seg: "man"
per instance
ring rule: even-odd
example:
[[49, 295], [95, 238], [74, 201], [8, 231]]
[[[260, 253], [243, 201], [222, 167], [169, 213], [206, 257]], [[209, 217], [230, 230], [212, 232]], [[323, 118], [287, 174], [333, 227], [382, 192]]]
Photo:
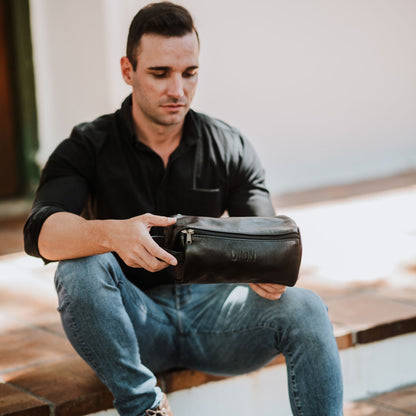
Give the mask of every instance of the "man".
[[132, 95], [125, 100], [120, 110], [74, 128], [70, 137], [59, 145], [44, 168], [32, 211], [25, 227], [26, 251], [47, 261], [60, 260], [55, 279], [63, 325], [71, 344], [113, 393], [115, 406], [122, 416], [171, 414], [166, 398], [156, 385], [155, 373], [179, 367], [191, 368], [215, 374], [231, 375], [244, 373], [261, 367], [282, 352], [286, 357], [291, 405], [296, 415], [337, 416], [342, 414], [342, 385], [338, 352], [325, 307], [317, 296], [306, 290], [269, 284], [245, 285], [175, 285], [172, 272], [177, 260], [156, 244], [150, 235], [173, 223], [175, 214], [221, 216], [226, 209], [231, 216], [273, 216], [274, 211], [264, 184], [263, 170], [249, 142], [235, 129], [222, 122], [190, 110], [198, 79], [199, 39], [191, 17], [184, 7], [165, 2], [147, 5], [133, 19], [128, 36], [127, 55], [120, 60], [123, 80], [132, 87]]

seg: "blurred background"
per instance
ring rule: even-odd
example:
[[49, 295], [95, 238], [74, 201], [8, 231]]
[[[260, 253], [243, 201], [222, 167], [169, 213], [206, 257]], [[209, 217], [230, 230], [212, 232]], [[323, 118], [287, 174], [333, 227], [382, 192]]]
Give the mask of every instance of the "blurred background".
[[[416, 169], [416, 2], [412, 0], [356, 0], [344, 1], [322, 0], [252, 0], [179, 0], [193, 13], [201, 40], [201, 68], [199, 85], [193, 108], [224, 120], [237, 127], [253, 142], [265, 167], [268, 187], [276, 195], [402, 174]], [[0, 56], [1, 100], [0, 197], [13, 197], [32, 192], [38, 180], [38, 171], [57, 144], [68, 136], [74, 125], [116, 110], [129, 92], [120, 75], [119, 61], [124, 52], [130, 18], [147, 2], [134, 0], [0, 0], [1, 25]]]
[[[266, 181], [278, 210], [295, 218], [302, 232], [304, 251], [299, 285], [315, 290], [326, 301], [341, 353], [346, 401], [369, 399], [354, 405], [348, 416], [416, 415], [416, 362], [414, 352], [416, 337], [416, 226], [414, 218], [416, 198], [416, 0], [176, 0], [192, 12], [201, 38], [200, 81], [193, 108], [236, 126], [252, 141], [266, 169]], [[122, 79], [119, 66], [131, 19], [146, 1], [125, 0], [0, 0], [0, 398], [8, 388], [19, 406], [34, 392], [36, 398], [44, 397], [57, 406], [91, 401], [90, 412], [97, 411], [97, 396], [76, 392], [73, 386], [90, 379], [89, 369], [78, 359], [68, 355], [69, 346], [61, 331], [52, 281], [56, 262], [44, 267], [42, 261], [23, 255], [22, 229], [39, 179], [40, 170], [57, 144], [68, 137], [74, 125], [116, 110], [130, 91]], [[239, 414], [268, 414], [269, 386], [286, 384], [283, 366], [276, 366], [259, 374], [231, 380], [226, 394], [234, 394]], [[224, 397], [224, 385], [218, 382], [193, 390], [194, 414], [220, 414], [212, 397]], [[172, 402], [178, 409], [189, 404], [189, 389], [172, 396]], [[283, 415], [290, 412], [285, 388], [274, 398]], [[373, 395], [410, 385], [403, 389], [374, 400]], [[48, 388], [55, 386], [57, 372], [60, 376], [57, 399]], [[10, 408], [0, 401], [0, 416], [10, 414]], [[73, 359], [82, 367], [73, 381]], [[42, 370], [52, 378], [40, 383]], [[20, 369], [26, 384], [11, 370]], [[199, 393], [206, 405], [201, 413]], [[100, 391], [105, 399], [109, 391]]]

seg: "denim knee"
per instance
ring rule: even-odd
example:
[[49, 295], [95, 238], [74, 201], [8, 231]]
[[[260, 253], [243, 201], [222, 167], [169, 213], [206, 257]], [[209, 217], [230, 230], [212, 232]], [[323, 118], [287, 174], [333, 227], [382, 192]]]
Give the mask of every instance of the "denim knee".
[[110, 253], [76, 259], [60, 261], [55, 276], [55, 285], [58, 292], [63, 288], [67, 296], [71, 297], [72, 301], [90, 301], [91, 297], [99, 297], [102, 289], [116, 289], [120, 282], [121, 276], [121, 270], [115, 257]]
[[289, 327], [292, 333], [301, 338], [307, 337], [309, 341], [323, 339], [327, 339], [328, 335], [332, 335], [332, 326], [329, 320], [327, 311], [327, 307], [320, 297], [311, 291], [305, 289], [297, 288], [295, 289], [288, 289], [281, 299], [283, 307], [288, 318]]
[[285, 301], [288, 300], [288, 304], [284, 306], [291, 308], [291, 312], [296, 316], [299, 315], [302, 317], [317, 313], [320, 314], [322, 313], [327, 314], [327, 308], [325, 304], [319, 296], [315, 293], [307, 289], [299, 288], [289, 288], [284, 295]]

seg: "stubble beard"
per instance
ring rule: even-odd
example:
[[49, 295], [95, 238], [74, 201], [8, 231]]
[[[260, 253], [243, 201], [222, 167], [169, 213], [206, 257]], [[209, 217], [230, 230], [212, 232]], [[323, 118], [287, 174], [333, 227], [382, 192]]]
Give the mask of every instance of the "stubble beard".
[[165, 111], [162, 106], [170, 103], [177, 104], [181, 101], [177, 100], [175, 102], [172, 100], [167, 103], [158, 106], [158, 111], [147, 112], [147, 117], [155, 124], [166, 127], [173, 126], [183, 123], [184, 120], [189, 110], [189, 106], [184, 103], [184, 107], [179, 108], [176, 113], [169, 114], [165, 113]]
[[[169, 99], [163, 99], [155, 105], [153, 104], [142, 96], [142, 100], [136, 100], [136, 107], [142, 115], [146, 119], [155, 126], [165, 127], [174, 126], [183, 123], [186, 115], [188, 112], [190, 107], [190, 103], [186, 97], [178, 99], [171, 98]], [[179, 108], [177, 112], [169, 114], [162, 106], [170, 104], [181, 104], [184, 106]]]

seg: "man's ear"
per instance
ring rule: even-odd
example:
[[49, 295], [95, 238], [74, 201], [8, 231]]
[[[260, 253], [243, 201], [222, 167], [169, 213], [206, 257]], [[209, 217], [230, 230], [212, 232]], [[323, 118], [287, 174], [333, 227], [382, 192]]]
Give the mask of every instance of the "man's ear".
[[132, 65], [127, 57], [128, 56], [123, 56], [120, 61], [121, 69], [122, 76], [127, 85], [132, 85], [132, 75], [133, 69]]

